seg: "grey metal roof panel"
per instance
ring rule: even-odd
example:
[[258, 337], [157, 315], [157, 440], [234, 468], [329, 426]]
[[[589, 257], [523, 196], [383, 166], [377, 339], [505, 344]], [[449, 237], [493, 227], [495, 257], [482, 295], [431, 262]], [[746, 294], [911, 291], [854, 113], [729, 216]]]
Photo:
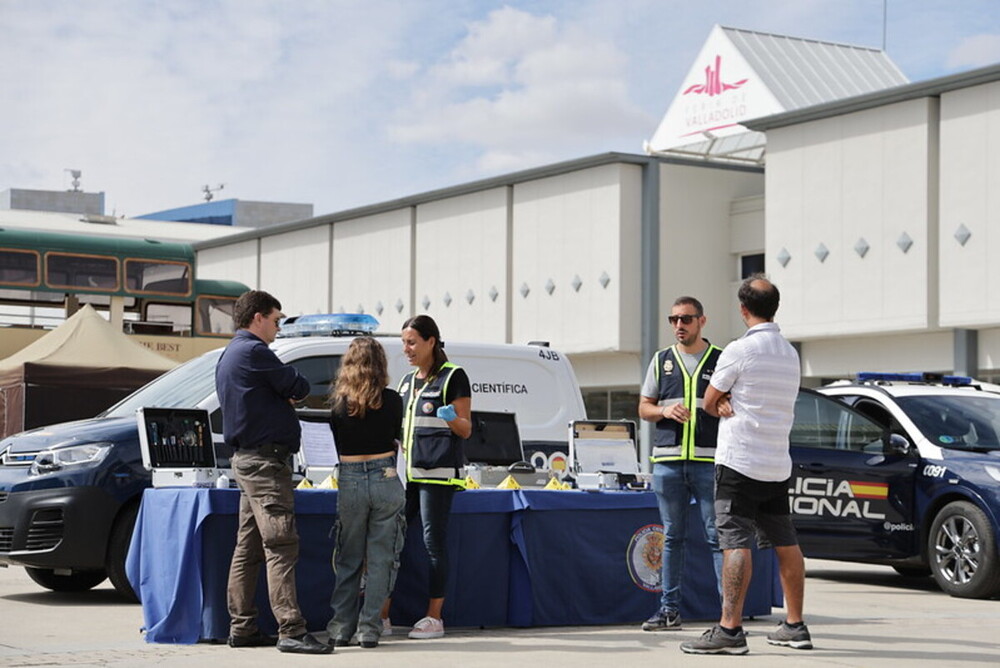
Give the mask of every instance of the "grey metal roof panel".
[[969, 71], [866, 93], [848, 98], [834, 100], [812, 107], [796, 109], [764, 117], [742, 121], [741, 124], [754, 130], [761, 131], [835, 116], [925, 97], [936, 97], [951, 91], [1000, 81], [1000, 64], [995, 64]]
[[721, 28], [787, 111], [906, 84], [908, 80], [884, 52], [874, 48], [791, 37], [727, 27]]
[[730, 161], [738, 163], [760, 164], [766, 144], [766, 136], [759, 132], [748, 131], [740, 133], [697, 142], [672, 148], [669, 154], [710, 161]]

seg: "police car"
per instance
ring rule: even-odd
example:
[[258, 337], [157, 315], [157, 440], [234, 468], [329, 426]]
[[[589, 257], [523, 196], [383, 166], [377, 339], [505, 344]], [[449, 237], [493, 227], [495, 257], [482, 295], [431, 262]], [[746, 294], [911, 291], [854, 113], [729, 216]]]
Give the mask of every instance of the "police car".
[[795, 423], [790, 437], [793, 462], [790, 504], [804, 554], [810, 557], [890, 565], [905, 576], [933, 576], [942, 590], [957, 597], [986, 598], [1000, 595], [1000, 565], [998, 549], [1000, 518], [1000, 395], [983, 390], [968, 378], [925, 374], [864, 374], [852, 382], [842, 381], [813, 391], [801, 390], [796, 406]]

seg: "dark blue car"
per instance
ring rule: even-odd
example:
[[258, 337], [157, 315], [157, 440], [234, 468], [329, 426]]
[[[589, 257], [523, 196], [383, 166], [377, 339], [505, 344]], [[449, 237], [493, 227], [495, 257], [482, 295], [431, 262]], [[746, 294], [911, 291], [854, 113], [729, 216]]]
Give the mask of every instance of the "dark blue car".
[[791, 440], [794, 467], [789, 499], [804, 554], [810, 557], [890, 565], [906, 576], [933, 576], [943, 591], [958, 597], [989, 598], [1000, 595], [1000, 562], [997, 555], [1000, 520], [1000, 395], [970, 385], [958, 386], [925, 379], [923, 375], [866, 374], [860, 382], [841, 382], [813, 391], [801, 390]]

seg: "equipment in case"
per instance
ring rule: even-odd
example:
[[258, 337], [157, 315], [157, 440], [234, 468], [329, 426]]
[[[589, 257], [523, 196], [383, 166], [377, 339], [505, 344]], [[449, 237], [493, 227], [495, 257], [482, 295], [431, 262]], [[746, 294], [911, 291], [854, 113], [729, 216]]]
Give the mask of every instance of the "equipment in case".
[[508, 476], [512, 476], [520, 487], [539, 488], [544, 487], [550, 482], [551, 474], [548, 470], [537, 470], [528, 462], [518, 462], [508, 467], [470, 464], [466, 468], [466, 475], [482, 487], [495, 487], [505, 480]]
[[578, 488], [586, 490], [625, 489], [646, 489], [644, 475], [639, 472], [636, 444], [636, 424], [630, 421], [580, 420], [569, 424], [570, 465]]
[[180, 486], [210, 487], [215, 485], [221, 471], [217, 467], [214, 446], [208, 412], [203, 409], [142, 407], [137, 412], [137, 418], [141, 453], [144, 467], [152, 472], [153, 487]]

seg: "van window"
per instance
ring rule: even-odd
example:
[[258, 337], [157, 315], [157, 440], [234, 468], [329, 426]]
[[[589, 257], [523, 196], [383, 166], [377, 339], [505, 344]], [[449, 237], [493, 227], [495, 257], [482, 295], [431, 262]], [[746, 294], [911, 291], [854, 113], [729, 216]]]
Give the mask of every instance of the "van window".
[[305, 402], [306, 413], [312, 413], [316, 411], [329, 411], [327, 400], [331, 384], [339, 370], [341, 355], [326, 355], [328, 356], [308, 357], [288, 362], [310, 381], [310, 392]]
[[129, 259], [125, 260], [126, 287], [129, 292], [139, 292], [185, 296], [191, 294], [191, 267], [187, 263], [158, 260], [136, 259]]
[[113, 257], [90, 255], [75, 255], [64, 253], [50, 252], [45, 255], [45, 278], [48, 285], [55, 287], [83, 287], [100, 290], [115, 291], [120, 289], [118, 277], [118, 259]]
[[11, 249], [0, 249], [0, 284], [19, 285], [36, 285], [40, 284], [39, 271], [39, 256], [37, 252]]
[[135, 333], [190, 333], [191, 327], [191, 309], [187, 304], [150, 302], [145, 306], [144, 322], [155, 326], [147, 332], [137, 331]]
[[196, 299], [195, 318], [195, 332], [200, 335], [211, 335], [230, 336], [235, 333], [235, 326], [232, 319], [236, 298], [232, 297], [201, 295]]

